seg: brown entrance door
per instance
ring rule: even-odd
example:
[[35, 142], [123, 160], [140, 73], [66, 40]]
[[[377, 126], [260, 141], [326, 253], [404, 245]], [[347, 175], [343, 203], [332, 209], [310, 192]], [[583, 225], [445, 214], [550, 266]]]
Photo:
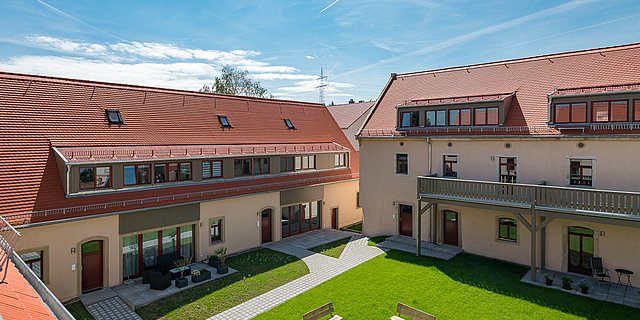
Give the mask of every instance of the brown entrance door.
[[399, 234], [402, 235], [412, 237], [412, 221], [413, 211], [412, 206], [400, 204], [398, 207], [399, 213]]
[[594, 249], [593, 251], [594, 243], [593, 237], [594, 235], [594, 231], [590, 229], [582, 227], [577, 227], [569, 227], [569, 240], [568, 271], [587, 275], [591, 275], [591, 258], [593, 257]]
[[450, 245], [454, 246], [458, 246], [458, 213], [452, 211], [445, 210], [443, 213], [443, 229], [444, 243]]
[[103, 241], [99, 240], [100, 241], [91, 241], [83, 244], [81, 249], [82, 251], [82, 293], [102, 288], [103, 286]]
[[266, 209], [261, 212], [262, 237], [262, 243], [268, 243], [272, 241], [272, 209]]
[[332, 208], [331, 215], [331, 228], [334, 229], [338, 229], [339, 226], [338, 221], [338, 208]]

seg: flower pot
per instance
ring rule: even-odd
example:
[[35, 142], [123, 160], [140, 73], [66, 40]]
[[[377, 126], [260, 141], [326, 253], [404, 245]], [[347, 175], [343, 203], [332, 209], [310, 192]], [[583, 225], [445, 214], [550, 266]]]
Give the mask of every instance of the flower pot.
[[194, 283], [198, 283], [206, 280], [211, 279], [211, 272], [210, 272], [207, 270], [201, 270], [199, 275], [196, 276], [192, 274], [191, 277], [191, 281]]
[[217, 273], [220, 274], [224, 274], [228, 273], [228, 266], [224, 265], [225, 266], [219, 266], [215, 269], [217, 269]]
[[567, 290], [571, 290], [572, 288], [570, 283], [563, 283], [562, 286], [563, 289]]
[[582, 294], [588, 294], [589, 292], [589, 287], [580, 287], [580, 290]]
[[209, 265], [215, 268], [216, 268], [220, 265], [220, 261], [218, 257], [216, 256], [210, 256], [208, 262]]
[[186, 287], [188, 284], [188, 279], [186, 278], [179, 278], [175, 280], [175, 283], [176, 287], [181, 288]]
[[552, 286], [553, 284], [553, 280], [555, 280], [551, 278], [547, 278], [546, 280], [545, 278], [545, 282], [547, 286]]

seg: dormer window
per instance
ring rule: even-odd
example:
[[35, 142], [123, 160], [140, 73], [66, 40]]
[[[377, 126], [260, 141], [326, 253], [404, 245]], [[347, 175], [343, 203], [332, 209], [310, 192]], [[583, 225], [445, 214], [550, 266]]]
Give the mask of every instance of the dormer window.
[[107, 119], [110, 124], [123, 124], [123, 120], [119, 110], [113, 110], [107, 109], [106, 111], [105, 109]]
[[293, 124], [291, 120], [287, 118], [288, 119], [284, 119], [285, 124], [287, 127], [287, 128], [291, 130], [295, 130], [296, 128]]
[[227, 117], [227, 116], [222, 115], [218, 115], [218, 119], [220, 123], [223, 128], [232, 128], [232, 126], [229, 121]]
[[420, 119], [418, 111], [413, 111], [409, 112], [403, 112], [401, 115], [401, 126], [404, 127], [418, 127], [419, 125], [419, 119]]

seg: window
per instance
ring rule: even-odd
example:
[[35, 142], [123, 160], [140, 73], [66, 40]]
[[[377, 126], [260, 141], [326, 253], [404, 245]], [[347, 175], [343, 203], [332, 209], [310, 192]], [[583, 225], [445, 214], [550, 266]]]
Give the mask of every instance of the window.
[[21, 253], [19, 256], [24, 262], [34, 273], [40, 280], [44, 280], [43, 277], [43, 257], [44, 255], [42, 250], [36, 251]]
[[628, 121], [628, 101], [605, 101], [603, 102], [592, 102], [592, 122], [621, 122]]
[[234, 176], [240, 176], [251, 175], [251, 160], [249, 159], [235, 159], [234, 162]]
[[457, 177], [458, 169], [457, 159], [457, 155], [444, 155], [443, 158], [443, 176], [446, 177]]
[[291, 130], [295, 130], [296, 128], [293, 124], [291, 120], [289, 119], [283, 119], [287, 128]]
[[498, 223], [499, 227], [498, 235], [498, 239], [508, 241], [517, 242], [517, 222], [515, 219], [507, 218], [500, 218]]
[[203, 179], [215, 178], [219, 178], [222, 177], [222, 161], [218, 160], [213, 160], [215, 161], [203, 161], [202, 164], [202, 171]]
[[342, 167], [346, 166], [346, 154], [342, 153], [340, 154], [336, 154], [334, 157], [334, 167]]
[[426, 114], [426, 125], [427, 127], [440, 126], [446, 126], [446, 110], [439, 110], [435, 111], [427, 111]]
[[111, 167], [82, 167], [79, 169], [80, 189], [87, 189], [106, 188], [111, 187], [111, 178], [110, 171]]
[[396, 169], [395, 173], [398, 174], [408, 174], [408, 155], [406, 154], [396, 154]]
[[640, 100], [634, 100], [634, 121], [640, 121]]
[[222, 115], [218, 115], [218, 119], [220, 123], [223, 128], [232, 128], [232, 126], [229, 121], [227, 116]]
[[361, 208], [360, 197], [360, 192], [357, 192], [356, 197], [356, 206], [357, 208]]
[[[314, 154], [309, 156], [299, 156], [291, 157], [292, 160], [287, 160], [287, 169], [289, 169], [289, 165], [293, 165], [293, 170], [288, 170], [289, 171], [294, 171], [302, 170], [315, 169], [315, 158]], [[293, 160], [293, 163], [289, 162]], [[281, 163], [281, 167], [282, 169], [282, 165]]]
[[569, 184], [579, 186], [592, 186], [593, 178], [593, 160], [589, 160], [572, 159], [570, 162], [570, 180]]
[[555, 104], [555, 114], [554, 123], [582, 123], [587, 122], [587, 110], [586, 103], [565, 103], [563, 104]]
[[401, 115], [401, 127], [418, 127], [419, 125], [419, 112], [417, 111], [413, 111], [409, 112], [402, 112]]
[[290, 157], [280, 157], [280, 172], [290, 172], [294, 171], [294, 157], [292, 156], [288, 156]]
[[270, 159], [268, 158], [254, 158], [253, 161], [253, 167], [252, 174], [256, 175], [261, 174], [269, 174], [270, 172]]
[[119, 110], [111, 110], [107, 109], [106, 111], [105, 109], [107, 119], [110, 124], [123, 124], [123, 119], [121, 115]]
[[223, 219], [221, 218], [217, 218], [215, 219], [211, 219], [210, 222], [210, 243], [212, 244], [223, 241], [223, 236], [222, 238], [223, 230]]
[[151, 183], [150, 165], [144, 164], [146, 165], [128, 165], [124, 166], [123, 170], [124, 176], [124, 185], [132, 185], [147, 184]]
[[191, 162], [185, 162], [183, 163], [166, 163], [154, 164], [154, 182], [159, 183], [179, 181], [191, 180]]
[[516, 183], [517, 179], [516, 164], [516, 158], [512, 157], [500, 157], [500, 167], [499, 171], [500, 177], [500, 182], [507, 183]]
[[449, 110], [449, 125], [452, 126], [467, 126], [471, 125], [471, 109], [460, 109], [458, 110]]
[[474, 125], [499, 125], [499, 109], [496, 107], [491, 107], [489, 108], [475, 108], [475, 120]]

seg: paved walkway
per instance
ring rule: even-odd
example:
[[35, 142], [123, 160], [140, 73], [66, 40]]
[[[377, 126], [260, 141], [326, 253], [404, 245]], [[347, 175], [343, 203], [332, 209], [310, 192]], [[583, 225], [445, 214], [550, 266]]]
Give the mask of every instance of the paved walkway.
[[81, 299], [87, 310], [96, 320], [128, 319], [136, 320], [141, 319], [117, 294], [114, 290], [108, 288], [88, 294], [82, 296]]
[[[368, 238], [358, 235], [353, 235], [339, 259], [333, 258], [306, 250], [309, 242], [303, 237], [298, 237], [298, 242], [293, 239], [289, 239], [265, 245], [265, 247], [298, 257], [306, 263], [311, 273], [252, 299], [212, 317], [208, 320], [227, 319], [239, 320], [252, 318], [283, 303], [288, 300], [350, 269], [383, 253], [383, 249], [376, 247], [368, 246]], [[330, 230], [332, 233], [340, 231]], [[317, 233], [314, 237], [320, 237]]]
[[[445, 260], [449, 260], [463, 251], [462, 249], [454, 246], [436, 244], [425, 241], [422, 241], [421, 248], [421, 255], [437, 258]], [[395, 235], [389, 237], [382, 242], [378, 244], [379, 247], [387, 249], [394, 249], [416, 254], [416, 239], [405, 236]]]

